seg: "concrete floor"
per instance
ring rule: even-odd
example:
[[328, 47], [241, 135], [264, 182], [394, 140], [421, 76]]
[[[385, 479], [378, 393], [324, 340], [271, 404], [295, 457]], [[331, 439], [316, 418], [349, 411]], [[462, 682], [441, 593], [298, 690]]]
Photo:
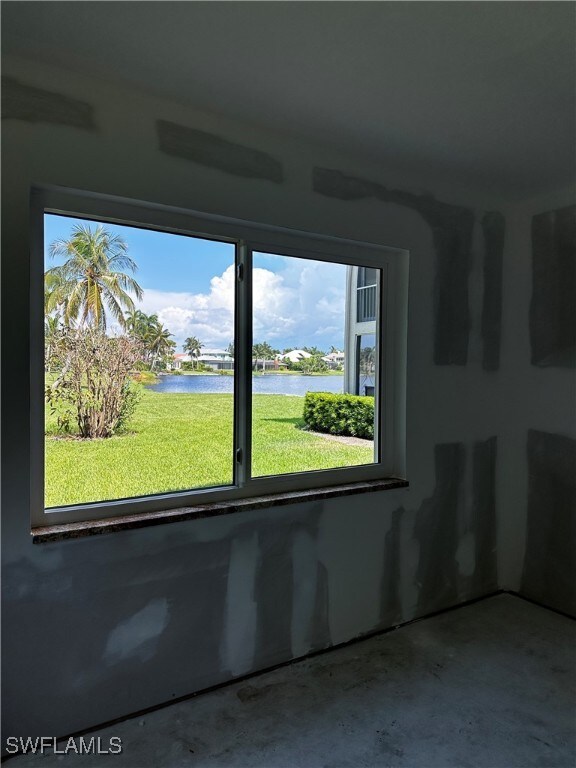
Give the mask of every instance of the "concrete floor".
[[122, 738], [123, 752], [119, 755], [19, 756], [10, 760], [10, 768], [29, 766], [97, 766], [101, 768], [178, 768], [182, 766], [262, 768], [358, 768], [362, 766], [406, 768], [506, 768], [540, 766], [573, 768], [576, 763], [575, 723], [576, 622], [512, 596], [502, 595], [240, 682], [91, 734], [107, 741], [112, 735]]

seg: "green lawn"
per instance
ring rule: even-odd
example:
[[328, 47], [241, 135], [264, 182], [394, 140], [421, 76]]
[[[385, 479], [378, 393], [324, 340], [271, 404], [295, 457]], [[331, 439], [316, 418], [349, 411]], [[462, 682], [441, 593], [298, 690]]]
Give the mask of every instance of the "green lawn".
[[[129, 426], [130, 432], [107, 439], [80, 440], [50, 436], [46, 438], [46, 507], [114, 499], [232, 483], [232, 394], [162, 394], [143, 389], [142, 399]], [[364, 446], [346, 445], [309, 434], [297, 428], [301, 422], [303, 398], [294, 396], [256, 395], [254, 399], [253, 472], [255, 476], [364, 464], [374, 460], [371, 444]], [[48, 431], [54, 430], [54, 421], [47, 418]]]

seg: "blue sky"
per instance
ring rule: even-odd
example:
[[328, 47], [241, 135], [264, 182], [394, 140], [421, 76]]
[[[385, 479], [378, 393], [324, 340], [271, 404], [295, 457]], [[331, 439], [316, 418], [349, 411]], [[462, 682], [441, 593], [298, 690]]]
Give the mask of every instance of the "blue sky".
[[[128, 245], [128, 253], [138, 266], [135, 277], [144, 291], [143, 302], [137, 306], [148, 314], [157, 313], [160, 319], [173, 334], [180, 352], [185, 337], [196, 335], [206, 348], [225, 348], [233, 338], [234, 316], [234, 248], [232, 244], [106, 223], [107, 228], [125, 239]], [[254, 341], [266, 341], [280, 349], [315, 345], [328, 351], [331, 345], [343, 348], [346, 267], [339, 265], [265, 254], [254, 254], [254, 304], [253, 323]], [[49, 245], [55, 240], [68, 238], [74, 225], [84, 221], [70, 217], [45, 215], [45, 263], [47, 268], [57, 263], [48, 256]]]
[[[187, 291], [196, 293], [209, 291], [211, 277], [221, 274], [234, 260], [234, 246], [229, 243], [225, 243], [131, 227], [120, 226], [106, 223], [106, 228], [124, 238], [128, 245], [128, 254], [138, 263], [138, 270], [135, 276], [141, 286], [163, 291]], [[85, 220], [61, 216], [45, 215], [45, 238], [46, 266], [58, 263], [48, 257], [48, 248], [51, 242], [58, 239], [68, 239], [73, 225], [85, 223]]]

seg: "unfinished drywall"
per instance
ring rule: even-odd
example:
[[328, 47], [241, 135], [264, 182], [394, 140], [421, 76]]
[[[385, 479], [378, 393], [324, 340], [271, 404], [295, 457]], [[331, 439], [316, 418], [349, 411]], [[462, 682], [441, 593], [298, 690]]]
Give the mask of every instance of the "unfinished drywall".
[[527, 435], [528, 493], [526, 548], [521, 587], [522, 593], [537, 601], [576, 616], [576, 582], [574, 575], [576, 568], [576, 439], [531, 429]]
[[60, 124], [88, 130], [96, 130], [93, 106], [85, 101], [67, 96], [47, 89], [34, 87], [21, 82], [14, 78], [2, 76], [2, 119], [7, 120]]
[[435, 450], [436, 480], [434, 495], [421, 506], [416, 517], [415, 536], [419, 543], [420, 555], [416, 575], [416, 579], [419, 589], [419, 607], [421, 611], [423, 605], [431, 605], [433, 612], [453, 602], [458, 590], [458, 567], [456, 559], [456, 552], [458, 545], [458, 514], [461, 507], [462, 484], [465, 460], [465, 452], [463, 444], [438, 445]]
[[[505, 212], [507, 224], [503, 266], [504, 288], [502, 327], [500, 426], [498, 457], [499, 484], [498, 489], [499, 509], [507, 511], [499, 517], [499, 552], [501, 584], [567, 612], [574, 612], [573, 599], [565, 581], [575, 582], [574, 563], [567, 557], [564, 545], [572, 535], [573, 521], [567, 511], [567, 477], [562, 471], [569, 454], [553, 469], [558, 454], [557, 445], [570, 446], [576, 437], [575, 409], [576, 397], [576, 377], [568, 362], [569, 340], [574, 331], [570, 326], [570, 309], [567, 305], [568, 285], [573, 280], [576, 249], [564, 239], [571, 226], [561, 226], [563, 247], [559, 248], [558, 211], [566, 224], [574, 208], [576, 190], [569, 188], [507, 206]], [[539, 349], [538, 364], [534, 360], [535, 347]], [[553, 476], [559, 481], [556, 491]]]
[[[382, 603], [382, 625], [388, 626], [400, 623], [403, 619], [401, 555], [403, 550], [402, 529], [410, 525], [410, 535], [418, 550], [418, 562], [415, 578], [419, 611], [426, 605], [426, 612], [439, 610], [454, 601], [464, 580], [469, 580], [470, 587], [486, 594], [498, 588], [496, 549], [496, 495], [495, 491], [497, 438], [493, 437], [468, 446], [461, 442], [435, 445], [435, 484], [433, 494], [414, 512], [399, 508], [393, 512], [390, 527], [385, 537], [384, 566], [381, 585]], [[471, 466], [472, 472], [466, 472], [467, 464]]]
[[576, 204], [556, 210], [540, 213], [532, 217], [532, 299], [530, 307], [530, 334], [532, 350], [532, 364], [543, 367], [576, 367]]
[[474, 214], [469, 208], [447, 204], [437, 200], [431, 195], [419, 194], [397, 189], [389, 189], [380, 184], [360, 178], [347, 175], [337, 170], [316, 167], [313, 172], [313, 188], [317, 193], [344, 200], [355, 200], [372, 197], [385, 202], [408, 207], [418, 212], [430, 226], [434, 240], [436, 260], [435, 285], [435, 317], [434, 362], [439, 365], [455, 364], [466, 365], [468, 357], [468, 345], [470, 322], [468, 295], [468, 280], [470, 269]]
[[[502, 563], [493, 556], [503, 528], [496, 508], [495, 435], [500, 456], [503, 413], [512, 401], [496, 372], [484, 370], [480, 359], [465, 361], [470, 338], [481, 346], [481, 306], [468, 303], [469, 259], [484, 259], [483, 252], [469, 255], [468, 240], [486, 210], [498, 210], [499, 201], [487, 201], [471, 192], [422, 178], [413, 193], [385, 195], [381, 190], [405, 188], [409, 181], [342, 154], [139, 94], [29, 62], [12, 60], [3, 63], [8, 75], [36, 89], [58, 81], [65, 96], [83, 101], [89, 93], [100, 132], [79, 131], [76, 127], [12, 119], [4, 121], [3, 270], [4, 354], [11, 370], [4, 383], [3, 577], [4, 733], [12, 735], [67, 734], [290, 659], [483, 595], [496, 588]], [[407, 384], [407, 463], [410, 488], [269, 509], [34, 546], [30, 538], [29, 387], [29, 195], [32, 182], [60, 185], [409, 249], [411, 261]], [[254, 147], [283, 164], [284, 183], [235, 175], [230, 170], [170, 156], [158, 148], [157, 123], [161, 120], [220, 137], [241, 147]], [[309, 184], [314, 168], [343, 168], [351, 178], [376, 178], [377, 192], [355, 200], [318, 193]], [[435, 280], [446, 293], [447, 313], [434, 325], [439, 309]], [[420, 193], [421, 188], [434, 189], [435, 198]]]
[[505, 218], [500, 212], [489, 211], [485, 213], [482, 219], [482, 228], [484, 243], [483, 283], [482, 328], [483, 354], [482, 360], [484, 369], [488, 371], [498, 370], [500, 361], [502, 303], [502, 289], [503, 255], [506, 225]]
[[220, 136], [163, 120], [157, 121], [158, 143], [160, 150], [172, 156], [191, 161], [235, 175], [250, 178], [259, 178], [279, 183], [283, 181], [283, 170], [280, 162], [265, 152], [225, 140]]
[[495, 590], [499, 585], [497, 567], [497, 509], [496, 491], [497, 469], [497, 437], [492, 437], [487, 440], [475, 442], [473, 449], [473, 508], [470, 528], [474, 535], [473, 577], [478, 589], [485, 589], [491, 584]]
[[[313, 189], [320, 194], [343, 200], [356, 200], [373, 197], [384, 202], [406, 207], [418, 212], [430, 226], [433, 234], [436, 259], [435, 282], [435, 317], [434, 362], [439, 365], [455, 364], [463, 365], [467, 364], [471, 321], [471, 312], [469, 298], [469, 281], [472, 269], [475, 216], [473, 210], [461, 206], [449, 205], [436, 199], [431, 194], [415, 193], [401, 189], [389, 189], [376, 182], [344, 174], [338, 170], [316, 167], [313, 171]], [[483, 252], [482, 257], [483, 281], [481, 329], [483, 348], [483, 367], [490, 372], [499, 368], [502, 303], [502, 263], [506, 224], [504, 216], [499, 211], [488, 211], [482, 216]]]

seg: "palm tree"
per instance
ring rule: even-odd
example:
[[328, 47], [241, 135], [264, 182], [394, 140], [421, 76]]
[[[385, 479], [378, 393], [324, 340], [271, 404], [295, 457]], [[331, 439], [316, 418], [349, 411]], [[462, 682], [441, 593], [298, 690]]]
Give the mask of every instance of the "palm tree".
[[302, 348], [302, 350], [307, 352], [314, 357], [322, 356], [325, 354], [322, 350], [315, 346], [309, 347], [306, 346]]
[[126, 313], [125, 320], [125, 327], [129, 334], [132, 338], [141, 342], [143, 341], [149, 328], [149, 317], [142, 311], [138, 309], [134, 309]]
[[194, 335], [185, 339], [183, 346], [183, 351], [188, 354], [193, 358], [197, 358], [200, 354], [201, 349], [203, 345]]
[[149, 319], [154, 318], [156, 322], [150, 324], [149, 330], [146, 340], [152, 357], [151, 370], [153, 370], [159, 358], [167, 356], [175, 348], [175, 343], [169, 338], [173, 335], [164, 327], [162, 323], [158, 321], [157, 316], [153, 315]]
[[265, 371], [266, 361], [274, 358], [278, 351], [272, 348], [268, 342], [264, 341], [253, 345], [252, 353], [253, 359], [253, 367], [257, 368], [258, 360], [262, 359], [262, 370]]
[[57, 240], [50, 245], [50, 257], [55, 258], [66, 258], [65, 262], [48, 270], [45, 274], [46, 313], [61, 308], [66, 326], [77, 320], [80, 325], [90, 325], [106, 331], [106, 309], [122, 328], [126, 328], [125, 310], [134, 312], [134, 303], [129, 293], [134, 294], [139, 301], [143, 296], [142, 288], [125, 270], [134, 273], [138, 266], [127, 254], [128, 244], [119, 236], [113, 234], [102, 225], [97, 225], [93, 230], [88, 224], [78, 224], [73, 227], [70, 238]]

